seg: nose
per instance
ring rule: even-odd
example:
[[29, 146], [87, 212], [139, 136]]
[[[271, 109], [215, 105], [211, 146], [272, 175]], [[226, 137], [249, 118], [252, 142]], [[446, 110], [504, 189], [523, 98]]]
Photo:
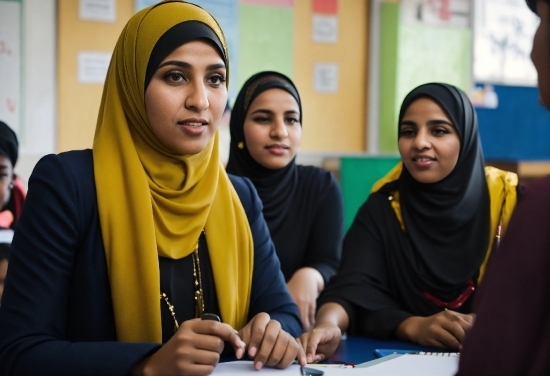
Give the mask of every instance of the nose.
[[270, 136], [274, 139], [284, 139], [289, 136], [288, 135], [288, 131], [283, 119], [280, 118], [276, 118], [273, 123], [270, 132]]
[[186, 87], [189, 91], [186, 97], [185, 102], [185, 106], [186, 108], [197, 112], [201, 112], [205, 110], [209, 107], [208, 92], [206, 86], [202, 80], [196, 80]]
[[417, 150], [422, 150], [429, 149], [431, 146], [429, 135], [427, 131], [422, 129], [417, 132], [416, 136], [413, 141], [413, 147]]

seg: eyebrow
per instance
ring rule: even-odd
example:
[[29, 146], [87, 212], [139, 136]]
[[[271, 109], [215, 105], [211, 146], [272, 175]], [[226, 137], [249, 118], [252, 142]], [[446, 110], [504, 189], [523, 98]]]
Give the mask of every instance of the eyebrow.
[[[450, 122], [446, 120], [442, 119], [433, 119], [435, 120], [431, 120], [426, 124], [431, 125], [439, 125], [443, 124], [448, 125], [454, 128], [454, 125]], [[417, 126], [417, 124], [413, 121], [409, 120], [405, 120], [400, 123], [400, 126], [408, 125], [413, 126]]]
[[[175, 60], [170, 60], [162, 63], [158, 66], [157, 70], [165, 66], [170, 65], [174, 65], [183, 68], [188, 69], [192, 69], [193, 67], [192, 65], [186, 62]], [[218, 69], [223, 68], [225, 69], [226, 67], [224, 63], [219, 63], [215, 64], [207, 65], [206, 70], [210, 71]]]
[[[258, 113], [262, 113], [273, 114], [274, 112], [270, 110], [266, 109], [257, 109], [250, 114], [252, 115]], [[299, 115], [299, 112], [295, 110], [291, 110], [283, 112], [285, 115], [294, 114]]]

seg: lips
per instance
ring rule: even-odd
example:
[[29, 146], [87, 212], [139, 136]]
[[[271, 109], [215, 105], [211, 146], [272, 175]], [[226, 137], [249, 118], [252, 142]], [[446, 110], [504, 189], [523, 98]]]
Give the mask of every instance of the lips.
[[204, 120], [206, 119], [198, 118], [191, 118], [178, 122], [179, 126], [180, 125], [192, 127], [206, 126], [208, 125], [208, 121]]
[[274, 144], [266, 146], [267, 149], [289, 149], [289, 146], [281, 144]]
[[412, 160], [415, 162], [424, 162], [435, 161], [436, 159], [432, 157], [426, 156], [417, 156], [412, 158]]

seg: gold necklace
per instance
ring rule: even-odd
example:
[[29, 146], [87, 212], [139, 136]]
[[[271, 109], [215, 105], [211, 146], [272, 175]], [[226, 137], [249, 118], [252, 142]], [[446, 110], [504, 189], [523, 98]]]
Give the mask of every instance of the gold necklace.
[[[200, 265], [199, 252], [199, 242], [198, 240], [194, 251], [192, 254], [194, 285], [195, 293], [194, 291], [195, 309], [195, 317], [198, 318], [202, 317], [204, 310], [204, 297], [202, 281], [202, 277]], [[160, 295], [160, 299], [164, 300], [167, 305], [171, 315], [174, 321], [174, 332], [178, 331], [179, 325], [176, 317], [175, 310], [174, 306], [170, 303], [166, 294], [161, 291]], [[204, 228], [202, 232], [204, 233]]]

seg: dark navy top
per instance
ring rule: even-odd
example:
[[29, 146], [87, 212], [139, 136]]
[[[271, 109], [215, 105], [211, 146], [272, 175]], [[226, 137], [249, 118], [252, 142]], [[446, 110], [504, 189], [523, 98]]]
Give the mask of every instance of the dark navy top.
[[[84, 150], [46, 156], [38, 162], [29, 180], [29, 191], [12, 243], [9, 268], [0, 313], [0, 374], [65, 374], [70, 375], [127, 374], [137, 362], [154, 352], [162, 345], [153, 343], [117, 343], [107, 267], [98, 214], [92, 151]], [[262, 205], [252, 184], [246, 179], [230, 176], [231, 180], [244, 206], [251, 228], [254, 244], [254, 266], [249, 318], [265, 311], [293, 336], [298, 336], [302, 330], [297, 308], [287, 291], [275, 250], [262, 214]]]

